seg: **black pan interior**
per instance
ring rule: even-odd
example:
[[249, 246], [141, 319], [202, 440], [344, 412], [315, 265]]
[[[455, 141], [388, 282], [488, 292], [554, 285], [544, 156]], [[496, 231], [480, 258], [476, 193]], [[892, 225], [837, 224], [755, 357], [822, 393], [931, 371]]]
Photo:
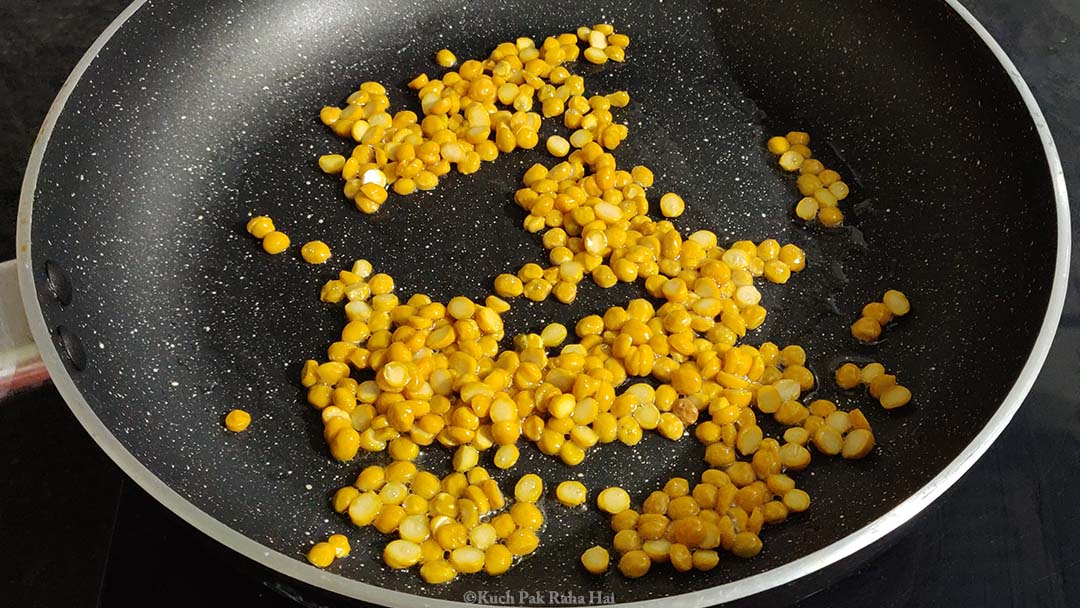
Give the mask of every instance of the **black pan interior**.
[[[347, 531], [356, 549], [332, 570], [374, 585], [457, 601], [471, 588], [607, 590], [620, 602], [662, 597], [718, 585], [768, 570], [839, 540], [912, 495], [959, 453], [997, 409], [1029, 353], [1047, 304], [1055, 251], [1053, 194], [1039, 138], [1016, 90], [989, 51], [946, 3], [931, 1], [617, 2], [403, 2], [270, 0], [255, 4], [230, 0], [212, 3], [147, 3], [116, 33], [76, 87], [46, 150], [33, 211], [33, 260], [47, 326], [64, 326], [82, 340], [88, 365], [71, 376], [91, 408], [118, 440], [160, 479], [204, 512], [268, 547], [301, 560], [311, 541]], [[436, 72], [432, 53], [444, 46], [467, 58], [522, 34], [540, 37], [605, 20], [633, 38], [626, 64], [584, 70], [593, 93], [629, 89], [633, 104], [617, 114], [632, 130], [617, 155], [622, 165], [647, 163], [658, 175], [654, 194], [677, 190], [689, 203], [681, 228], [713, 228], [724, 240], [778, 238], [806, 248], [811, 267], [784, 287], [765, 287], [769, 320], [751, 339], [805, 344], [822, 379], [841, 359], [880, 360], [917, 395], [911, 407], [888, 415], [864, 396], [837, 394], [829, 381], [816, 394], [868, 412], [881, 445], [872, 457], [856, 463], [820, 459], [798, 479], [816, 500], [812, 510], [764, 533], [765, 551], [750, 562], [726, 556], [714, 572], [680, 575], [661, 567], [640, 581], [586, 575], [576, 563], [583, 547], [611, 541], [601, 514], [546, 506], [549, 521], [540, 551], [497, 582], [475, 575], [441, 587], [425, 587], [414, 572], [389, 572], [378, 557], [384, 539], [373, 530], [356, 530], [327, 509], [328, 495], [376, 457], [345, 465], [330, 461], [296, 378], [300, 361], [320, 355], [339, 330], [341, 311], [316, 301], [319, 284], [360, 256], [396, 277], [401, 293], [483, 296], [495, 274], [542, 257], [540, 240], [523, 232], [511, 195], [525, 166], [549, 159], [538, 150], [504, 156], [472, 177], [446, 179], [435, 192], [394, 199], [375, 216], [362, 216], [341, 197], [338, 182], [316, 170], [315, 155], [348, 149], [315, 119], [320, 105], [339, 102], [363, 80], [384, 81], [400, 104], [415, 106], [403, 83], [421, 71]], [[522, 462], [500, 480], [539, 470], [551, 481], [580, 476], [594, 489], [618, 480], [639, 499], [672, 474], [694, 475], [703, 468], [702, 449], [691, 437], [675, 445], [651, 436], [634, 450], [613, 444], [592, 453], [583, 466], [571, 470], [526, 446]], [[809, 129], [820, 155], [854, 185], [846, 206], [849, 227], [831, 231], [803, 226], [789, 214], [797, 193], [762, 147], [767, 134]], [[910, 294], [915, 310], [876, 347], [857, 347], [845, 329], [862, 305], [894, 286]], [[518, 303], [508, 317], [511, 331], [531, 330], [550, 320], [566, 321], [640, 294], [638, 287], [604, 291], [588, 283], [575, 305]], [[302, 264], [296, 254], [268, 257], [242, 229], [248, 214], [266, 213], [299, 244], [318, 237], [331, 245], [335, 258], [325, 268]], [[47, 260], [70, 276], [74, 297], [62, 308], [44, 289]], [[256, 421], [244, 435], [227, 434], [219, 421], [238, 405], [252, 412]], [[446, 454], [429, 450], [424, 462], [442, 468]]]

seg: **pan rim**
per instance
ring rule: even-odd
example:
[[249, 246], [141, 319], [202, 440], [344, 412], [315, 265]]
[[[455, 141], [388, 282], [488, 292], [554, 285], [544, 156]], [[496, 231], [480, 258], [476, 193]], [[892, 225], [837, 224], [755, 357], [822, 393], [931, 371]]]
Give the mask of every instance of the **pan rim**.
[[[34, 144], [22, 182], [16, 239], [19, 286], [25, 311], [35, 341], [54, 384], [80, 423], [106, 454], [145, 491], [196, 529], [240, 554], [288, 577], [344, 596], [388, 606], [462, 607], [468, 603], [421, 596], [368, 584], [317, 568], [252, 540], [209, 515], [178, 494], [135, 458], [98, 418], [72, 380], [52, 340], [36, 295], [36, 283], [31, 263], [31, 235], [33, 202], [44, 153], [68, 98], [102, 48], [147, 0], [135, 0], [121, 12], [92, 44], [65, 81], [50, 108]], [[767, 571], [742, 579], [680, 595], [616, 604], [629, 607], [659, 608], [674, 600], [685, 606], [709, 606], [748, 597], [802, 578], [850, 556], [886, 536], [927, 507], [958, 480], [989, 447], [1009, 423], [1031, 389], [1048, 354], [1062, 314], [1067, 287], [1071, 247], [1070, 217], [1065, 177], [1053, 138], [1040, 107], [1019, 71], [993, 37], [958, 0], [944, 0], [960, 16], [992, 52], [1022, 97], [1043, 145], [1054, 194], [1057, 225], [1057, 242], [1053, 281], [1046, 312], [1037, 337], [1017, 379], [994, 414], [972, 441], [921, 489], [878, 518], [845, 537], [810, 554]]]

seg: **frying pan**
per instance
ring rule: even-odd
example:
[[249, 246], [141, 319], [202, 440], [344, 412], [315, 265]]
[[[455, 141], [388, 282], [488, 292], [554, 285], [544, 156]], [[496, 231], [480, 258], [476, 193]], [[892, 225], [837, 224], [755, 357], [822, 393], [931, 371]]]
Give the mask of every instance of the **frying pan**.
[[[472, 591], [558, 593], [587, 602], [597, 590], [616, 603], [705, 605], [737, 600], [801, 578], [866, 547], [904, 523], [952, 484], [993, 441], [1019, 406], [1048, 350], [1062, 307], [1069, 249], [1066, 193], [1057, 154], [1031, 93], [999, 47], [958, 3], [938, 1], [603, 2], [403, 2], [267, 0], [256, 4], [225, 0], [213, 3], [135, 2], [96, 41], [65, 84], [41, 130], [26, 173], [19, 215], [18, 259], [4, 266], [4, 297], [12, 300], [16, 273], [22, 306], [5, 302], [5, 371], [23, 385], [43, 376], [29, 342], [77, 417], [106, 452], [150, 494], [210, 537], [273, 570], [334, 593], [387, 605], [445, 605], [477, 598]], [[724, 556], [714, 572], [680, 574], [661, 566], [641, 580], [586, 575], [576, 563], [582, 548], [611, 540], [602, 514], [549, 507], [540, 550], [502, 577], [464, 576], [445, 586], [425, 586], [414, 573], [389, 571], [378, 556], [385, 539], [370, 529], [357, 530], [327, 509], [328, 496], [381, 454], [343, 465], [330, 460], [297, 381], [298, 363], [321, 353], [340, 324], [340, 309], [317, 302], [318, 287], [334, 270], [300, 263], [295, 254], [267, 257], [242, 230], [248, 214], [266, 213], [297, 242], [321, 238], [334, 250], [333, 268], [364, 256], [395, 277], [401, 293], [483, 296], [494, 275], [544, 255], [538, 237], [524, 233], [511, 193], [525, 166], [547, 160], [539, 150], [506, 155], [471, 177], [450, 177], [433, 192], [394, 198], [378, 214], [363, 217], [341, 198], [339, 184], [314, 168], [315, 155], [348, 149], [314, 117], [322, 104], [339, 103], [364, 79], [385, 82], [398, 108], [415, 105], [403, 84], [420, 71], [433, 72], [432, 52], [444, 46], [467, 58], [520, 35], [540, 37], [605, 20], [633, 38], [627, 63], [583, 70], [589, 91], [630, 90], [633, 102], [618, 114], [632, 135], [617, 152], [620, 164], [648, 163], [658, 177], [654, 192], [677, 191], [689, 202], [680, 229], [712, 228], [726, 241], [772, 237], [806, 248], [810, 266], [787, 285], [763, 288], [770, 319], [749, 340], [803, 344], [820, 379], [841, 360], [880, 361], [917, 395], [911, 406], [890, 414], [823, 381], [814, 394], [867, 410], [880, 444], [870, 457], [856, 463], [820, 458], [798, 480], [815, 499], [811, 510], [764, 532], [765, 550], [751, 561]], [[526, 446], [516, 468], [496, 475], [505, 488], [524, 471], [537, 471], [549, 482], [580, 475], [593, 490], [618, 482], [639, 500], [671, 475], [696, 476], [704, 466], [701, 446], [690, 438], [675, 444], [650, 435], [638, 447], [603, 446], [572, 470]], [[767, 134], [808, 129], [822, 158], [853, 185], [844, 229], [824, 230], [792, 219], [793, 187], [762, 147]], [[639, 285], [602, 290], [589, 285], [573, 305], [518, 303], [506, 318], [511, 333], [531, 330], [553, 320], [567, 321], [641, 294]], [[875, 347], [853, 344], [845, 327], [888, 287], [909, 293], [916, 308]], [[354, 554], [321, 572], [302, 561], [307, 546], [335, 531], [350, 535]], [[252, 429], [236, 436], [222, 430], [221, 417], [235, 406], [254, 414]], [[446, 467], [446, 454], [434, 448], [423, 455], [424, 466]]]

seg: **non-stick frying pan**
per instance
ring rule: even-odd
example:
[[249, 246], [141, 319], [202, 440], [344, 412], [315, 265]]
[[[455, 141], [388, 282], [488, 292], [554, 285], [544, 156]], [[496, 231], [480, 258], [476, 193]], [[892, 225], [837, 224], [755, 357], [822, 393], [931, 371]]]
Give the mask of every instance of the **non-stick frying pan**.
[[[1066, 195], [1057, 156], [1035, 101], [1001, 50], [961, 6], [941, 1], [598, 2], [226, 1], [211, 3], [135, 2], [96, 42], [67, 81], [45, 123], [27, 170], [19, 217], [17, 273], [29, 328], [51, 377], [89, 433], [132, 478], [192, 525], [253, 560], [317, 587], [386, 605], [436, 605], [467, 600], [469, 590], [559, 592], [585, 598], [598, 589], [616, 601], [705, 605], [741, 598], [809, 574], [882, 538], [941, 494], [997, 436], [1022, 401], [1046, 353], [1061, 310], [1069, 251]], [[544, 255], [538, 238], [519, 229], [523, 215], [510, 198], [524, 167], [546, 158], [539, 150], [506, 155], [474, 176], [446, 178], [436, 191], [393, 199], [376, 216], [362, 216], [341, 197], [339, 183], [316, 170], [315, 155], [348, 148], [316, 121], [319, 106], [340, 102], [364, 79], [385, 82], [397, 104], [415, 104], [403, 83], [421, 71], [433, 72], [432, 52], [445, 46], [468, 58], [519, 35], [543, 36], [601, 21], [613, 22], [633, 38], [626, 64], [584, 69], [590, 92], [628, 89], [634, 102], [619, 114], [632, 133], [617, 153], [622, 164], [646, 163], [657, 173], [656, 193], [675, 189], [689, 202], [679, 227], [715, 229], [725, 241], [774, 237], [806, 248], [810, 267], [785, 286], [764, 289], [770, 319], [751, 339], [805, 344], [813, 370], [824, 380], [841, 359], [880, 360], [915, 392], [913, 404], [890, 414], [823, 381], [816, 394], [869, 412], [880, 446], [859, 463], [820, 458], [799, 479], [815, 499], [810, 511], [764, 533], [765, 551], [751, 561], [725, 556], [713, 572], [680, 574], [661, 566], [641, 580], [586, 575], [576, 562], [582, 548], [611, 540], [602, 514], [550, 507], [540, 550], [500, 579], [466, 575], [445, 586], [424, 586], [415, 573], [389, 571], [378, 556], [385, 539], [370, 529], [357, 530], [327, 508], [328, 496], [379, 455], [345, 465], [331, 461], [297, 381], [299, 362], [321, 354], [340, 326], [341, 310], [317, 301], [318, 285], [355, 258], [368, 257], [407, 293], [483, 296], [494, 275]], [[649, 437], [636, 448], [606, 445], [573, 470], [527, 447], [516, 469], [496, 475], [505, 485], [525, 471], [539, 471], [549, 482], [580, 475], [592, 489], [618, 482], [640, 499], [670, 475], [696, 476], [704, 466], [700, 444]], [[810, 130], [821, 156], [854, 184], [843, 229], [825, 230], [793, 220], [794, 188], [762, 146], [767, 135], [793, 129]], [[641, 294], [639, 286], [602, 291], [589, 284], [574, 305], [518, 303], [507, 318], [513, 333], [571, 319]], [[326, 268], [302, 264], [295, 254], [267, 257], [242, 228], [251, 213], [266, 213], [297, 242], [318, 238], [330, 243], [335, 257]], [[846, 329], [862, 307], [890, 287], [910, 293], [915, 309], [875, 347], [855, 345]], [[348, 532], [354, 555], [321, 572], [302, 561], [307, 546], [333, 532]], [[253, 413], [252, 429], [240, 435], [224, 432], [220, 419], [233, 406]], [[424, 464], [445, 467], [446, 453], [431, 448]], [[9, 306], [7, 334], [18, 335], [17, 316]]]

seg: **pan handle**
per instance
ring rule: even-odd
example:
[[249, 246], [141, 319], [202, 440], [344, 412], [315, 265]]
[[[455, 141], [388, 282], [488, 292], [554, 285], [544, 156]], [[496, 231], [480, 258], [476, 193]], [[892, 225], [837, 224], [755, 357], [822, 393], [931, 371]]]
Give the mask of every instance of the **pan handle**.
[[21, 300], [17, 277], [15, 259], [0, 263], [0, 400], [17, 392], [35, 387], [48, 381], [49, 376], [32, 337]]

